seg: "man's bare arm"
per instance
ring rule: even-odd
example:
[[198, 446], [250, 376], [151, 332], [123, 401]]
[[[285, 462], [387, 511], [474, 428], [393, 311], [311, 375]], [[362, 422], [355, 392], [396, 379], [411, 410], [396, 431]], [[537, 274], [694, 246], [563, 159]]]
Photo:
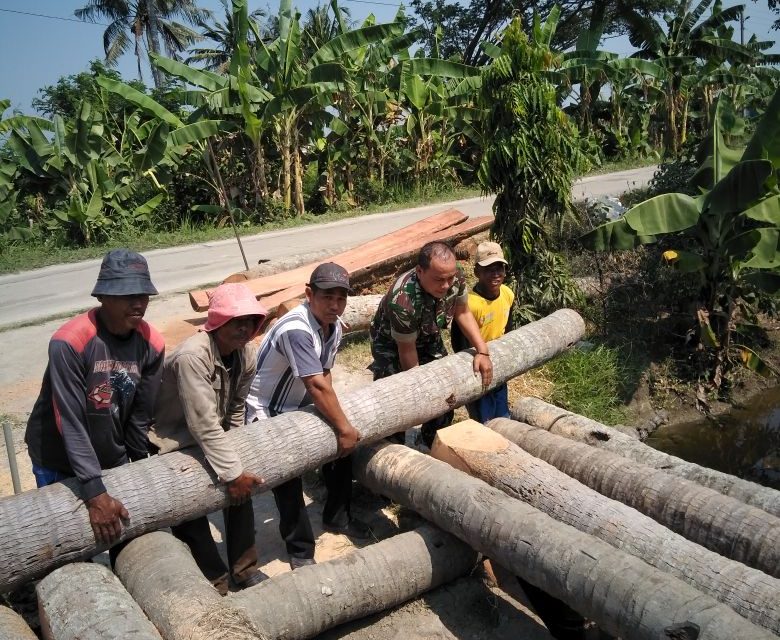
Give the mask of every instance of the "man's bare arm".
[[329, 370], [324, 373], [301, 378], [317, 409], [336, 433], [339, 452], [341, 456], [348, 455], [355, 447], [360, 438], [360, 433], [349, 421], [344, 413], [333, 387]]

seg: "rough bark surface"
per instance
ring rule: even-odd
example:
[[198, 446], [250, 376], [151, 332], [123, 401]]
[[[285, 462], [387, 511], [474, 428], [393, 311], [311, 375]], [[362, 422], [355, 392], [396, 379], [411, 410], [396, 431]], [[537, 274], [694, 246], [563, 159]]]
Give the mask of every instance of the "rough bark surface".
[[478, 478], [556, 519], [594, 536], [686, 582], [726, 604], [747, 619], [776, 633], [780, 632], [780, 620], [777, 609], [780, 598], [780, 580], [722, 556], [688, 540], [628, 506], [605, 497], [563, 473], [551, 465], [531, 455], [501, 435], [473, 421], [467, 421], [438, 431], [432, 452], [433, 456]]
[[349, 297], [345, 311], [341, 318], [347, 326], [343, 329], [345, 333], [349, 332], [364, 331], [368, 330], [381, 300], [383, 296], [378, 294]]
[[245, 613], [231, 606], [227, 598], [222, 598], [198, 568], [187, 546], [169, 533], [157, 531], [139, 537], [129, 543], [118, 556], [115, 569], [125, 587], [160, 632], [165, 640], [263, 640], [264, 636], [255, 629]]
[[570, 439], [577, 440], [599, 448], [608, 450], [636, 461], [697, 483], [761, 509], [780, 518], [780, 492], [745, 480], [692, 463], [656, 450], [612, 428], [590, 419], [570, 412], [535, 398], [526, 397], [517, 401], [512, 408], [512, 418]]
[[[0, 593], [57, 566], [93, 555], [103, 548], [95, 543], [86, 508], [78, 494], [77, 484], [72, 480], [0, 499]], [[122, 535], [123, 540], [220, 509], [228, 504], [225, 487], [218, 482], [197, 447], [137, 461], [105, 472], [103, 478], [109, 493], [123, 502], [131, 515]], [[343, 395], [340, 399], [347, 416], [362, 434], [362, 445], [433, 418], [479, 397], [483, 393], [480, 381], [473, 375], [471, 352], [460, 352]], [[338, 457], [335, 433], [312, 409], [288, 413], [226, 433], [241, 456], [244, 468], [265, 477], [269, 488]], [[490, 343], [494, 372], [493, 387], [548, 360], [578, 341], [584, 333], [584, 320], [573, 310], [560, 310], [547, 317], [524, 326]]]
[[123, 640], [127, 638], [142, 640], [160, 640], [161, 636], [115, 575], [105, 566], [95, 563], [76, 563], [58, 569], [42, 580], [36, 588], [39, 604], [39, 615], [44, 638], [55, 640]]
[[278, 640], [302, 640], [314, 637], [326, 630], [349, 621], [367, 616], [400, 604], [442, 584], [449, 582], [466, 573], [475, 566], [477, 555], [471, 548], [453, 536], [431, 526], [401, 534], [332, 560], [286, 573], [228, 597], [231, 605], [244, 609], [257, 627], [268, 637]]
[[501, 418], [488, 422], [489, 426], [533, 455], [553, 465], [565, 473], [602, 494], [634, 508], [687, 538], [720, 554], [751, 566], [776, 577], [780, 576], [780, 520], [764, 511], [697, 484], [607, 451], [594, 448], [519, 422]]
[[26, 623], [23, 618], [11, 609], [7, 607], [0, 605], [0, 640], [37, 640], [39, 639]]
[[657, 640], [671, 624], [691, 622], [699, 626], [701, 639], [722, 640], [774, 638], [772, 633], [749, 622], [729, 608], [681, 581], [595, 538], [557, 521], [524, 503], [439, 461], [403, 446], [382, 444], [362, 448], [353, 455], [356, 478], [367, 487], [417, 511], [427, 519], [596, 622], [609, 633], [634, 640]]
[[334, 626], [390, 608], [460, 576], [469, 571], [476, 563], [476, 553], [456, 537], [430, 526], [425, 526], [369, 546], [336, 559], [280, 575], [251, 588], [221, 598], [199, 571], [186, 546], [167, 533], [155, 532], [133, 540], [120, 554], [116, 570], [127, 589], [167, 640], [300, 640], [313, 637]]

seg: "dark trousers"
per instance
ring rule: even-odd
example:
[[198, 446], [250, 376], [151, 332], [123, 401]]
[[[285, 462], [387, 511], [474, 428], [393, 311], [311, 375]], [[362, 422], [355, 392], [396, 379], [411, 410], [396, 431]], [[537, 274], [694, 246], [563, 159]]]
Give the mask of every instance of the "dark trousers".
[[508, 402], [508, 389], [506, 383], [492, 390], [479, 399], [466, 405], [467, 410], [470, 418], [478, 422], [485, 423], [495, 418], [510, 418]]
[[[272, 489], [280, 517], [279, 529], [288, 553], [291, 557], [314, 558], [315, 539], [304, 501], [302, 478], [296, 477]], [[335, 525], [346, 525], [350, 518], [350, 511], [352, 475], [351, 457], [347, 456], [326, 464], [321, 469], [322, 475], [327, 491], [327, 495], [322, 517], [324, 523]]]
[[532, 606], [547, 627], [551, 635], [558, 640], [585, 640], [587, 635], [586, 626], [586, 619], [563, 602], [551, 596], [537, 587], [517, 576], [518, 581]]
[[[235, 582], [239, 585], [257, 571], [257, 555], [255, 545], [255, 534], [253, 506], [251, 500], [243, 504], [223, 509], [226, 542], [229, 571]], [[171, 527], [173, 535], [188, 545], [195, 561], [203, 574], [223, 595], [227, 593], [229, 584], [228, 570], [220, 556], [215, 542], [211, 534], [207, 517], [203, 516]]]

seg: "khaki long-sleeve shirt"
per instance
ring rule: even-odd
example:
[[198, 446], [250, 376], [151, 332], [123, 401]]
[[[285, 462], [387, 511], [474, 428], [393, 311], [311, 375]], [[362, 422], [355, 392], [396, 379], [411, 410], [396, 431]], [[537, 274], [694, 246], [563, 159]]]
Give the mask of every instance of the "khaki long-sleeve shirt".
[[225, 436], [227, 430], [245, 425], [245, 401], [256, 372], [256, 348], [250, 344], [234, 353], [230, 369], [225, 366], [212, 336], [206, 332], [200, 332], [181, 343], [166, 359], [155, 414], [155, 425], [150, 429], [149, 440], [160, 449], [160, 453], [165, 453], [198, 443], [210, 465], [222, 482], [233, 481], [243, 472], [243, 466], [237, 453]]

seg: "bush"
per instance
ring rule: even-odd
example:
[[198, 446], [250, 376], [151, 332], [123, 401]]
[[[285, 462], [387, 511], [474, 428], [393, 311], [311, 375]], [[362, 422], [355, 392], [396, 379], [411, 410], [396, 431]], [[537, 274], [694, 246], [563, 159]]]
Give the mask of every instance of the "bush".
[[702, 162], [697, 157], [697, 150], [701, 142], [692, 138], [687, 141], [678, 157], [662, 162], [649, 183], [649, 191], [648, 198], [667, 193], [684, 193], [690, 195], [696, 195], [696, 190], [688, 183]]

